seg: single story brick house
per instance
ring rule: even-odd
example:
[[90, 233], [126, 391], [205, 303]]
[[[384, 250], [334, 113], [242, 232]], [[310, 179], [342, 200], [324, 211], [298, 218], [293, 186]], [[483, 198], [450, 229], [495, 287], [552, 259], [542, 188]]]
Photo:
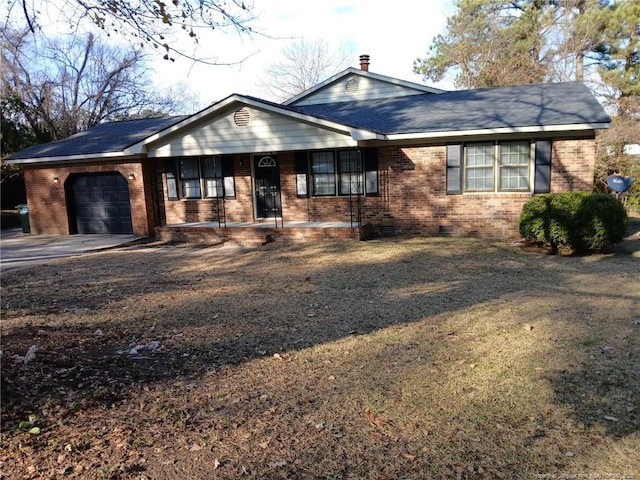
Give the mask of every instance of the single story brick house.
[[444, 91], [370, 72], [368, 56], [362, 56], [360, 69], [350, 68], [281, 104], [236, 93], [193, 115], [106, 123], [56, 142], [31, 147], [10, 157], [8, 163], [23, 164], [32, 234], [132, 233], [138, 236], [183, 235], [208, 226], [211, 234], [267, 225], [279, 234], [288, 228], [321, 227], [327, 237], [331, 226], [344, 226], [356, 236], [401, 233], [416, 235], [475, 235], [493, 237], [518, 237], [518, 217], [524, 204], [533, 194], [593, 189], [595, 132], [608, 127], [611, 120], [586, 86], [577, 82], [452, 91]]

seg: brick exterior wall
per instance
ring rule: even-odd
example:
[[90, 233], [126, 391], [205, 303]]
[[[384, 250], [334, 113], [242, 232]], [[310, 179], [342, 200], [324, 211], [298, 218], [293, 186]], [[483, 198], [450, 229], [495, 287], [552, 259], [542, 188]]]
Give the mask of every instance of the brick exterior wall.
[[[69, 235], [73, 230], [69, 216], [68, 180], [71, 174], [119, 172], [129, 183], [129, 194], [131, 206], [132, 225], [134, 235], [143, 237], [152, 234], [156, 218], [153, 206], [153, 198], [152, 177], [149, 172], [150, 164], [144, 160], [145, 167], [140, 161], [121, 163], [47, 165], [41, 166], [24, 165], [24, 173], [31, 234]], [[128, 177], [132, 172], [135, 178], [129, 181]], [[54, 182], [54, 178], [58, 178], [58, 182]]]
[[[486, 237], [518, 238], [518, 220], [523, 204], [533, 195], [528, 193], [473, 193], [449, 196], [446, 192], [446, 146], [414, 146], [408, 147], [382, 147], [378, 149], [379, 195], [361, 198], [362, 224], [370, 224], [379, 231], [384, 227], [391, 227], [398, 233], [414, 235], [474, 235]], [[277, 155], [280, 170], [283, 217], [284, 222], [293, 221], [326, 222], [333, 221], [348, 222], [357, 218], [357, 199], [346, 197], [327, 197], [299, 198], [296, 191], [295, 158], [293, 153], [285, 152]], [[595, 147], [593, 139], [554, 140], [552, 150], [551, 192], [592, 189], [595, 160]], [[217, 200], [167, 200], [166, 174], [158, 168], [158, 185], [162, 185], [163, 225], [183, 223], [217, 221]], [[224, 201], [227, 222], [254, 222], [251, 170], [252, 155], [234, 156], [234, 169], [236, 197]]]
[[[474, 235], [492, 237], [518, 237], [518, 219], [523, 205], [532, 194], [511, 193], [446, 195], [446, 146], [414, 146], [410, 147], [382, 147], [378, 149], [379, 196], [361, 198], [362, 224], [370, 224], [378, 231], [383, 227], [391, 227], [398, 233], [417, 235]], [[223, 203], [216, 200], [168, 200], [164, 161], [155, 158], [132, 162], [25, 166], [24, 172], [32, 233], [66, 235], [71, 232], [66, 187], [71, 174], [118, 172], [128, 181], [134, 234], [138, 236], [154, 235], [154, 226], [193, 222], [215, 222]], [[346, 197], [329, 197], [301, 198], [297, 196], [294, 153], [286, 152], [277, 155], [280, 168], [283, 221], [347, 222], [357, 219], [358, 199]], [[589, 139], [554, 140], [552, 153], [551, 192], [592, 189], [595, 160], [594, 140]], [[224, 200], [224, 213], [228, 222], [254, 222], [254, 203], [251, 170], [252, 155], [236, 155], [234, 161], [235, 198]], [[135, 175], [134, 180], [127, 180], [130, 173]]]

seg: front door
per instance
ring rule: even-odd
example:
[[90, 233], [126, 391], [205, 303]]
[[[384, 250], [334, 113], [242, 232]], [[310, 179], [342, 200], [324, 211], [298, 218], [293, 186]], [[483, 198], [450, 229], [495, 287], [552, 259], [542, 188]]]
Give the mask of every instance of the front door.
[[281, 217], [282, 213], [280, 189], [279, 169], [276, 156], [270, 155], [254, 157], [256, 212], [258, 218], [268, 218]]

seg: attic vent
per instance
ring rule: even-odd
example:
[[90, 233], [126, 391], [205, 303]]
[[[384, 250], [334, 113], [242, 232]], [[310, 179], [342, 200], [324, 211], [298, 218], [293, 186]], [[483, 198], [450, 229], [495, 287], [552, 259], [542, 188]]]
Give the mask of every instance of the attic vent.
[[244, 127], [248, 126], [251, 122], [251, 115], [249, 110], [247, 107], [243, 107], [235, 111], [233, 118], [235, 125], [239, 127]]
[[357, 79], [353, 78], [346, 82], [345, 88], [346, 92], [352, 95], [358, 92], [359, 90], [359, 83]]

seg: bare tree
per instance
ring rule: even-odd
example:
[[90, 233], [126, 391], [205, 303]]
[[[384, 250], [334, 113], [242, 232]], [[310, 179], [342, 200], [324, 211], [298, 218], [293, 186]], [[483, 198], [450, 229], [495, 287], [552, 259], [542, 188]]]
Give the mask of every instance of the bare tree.
[[263, 86], [268, 95], [280, 101], [290, 98], [298, 94], [328, 78], [332, 75], [348, 67], [353, 56], [352, 52], [343, 47], [334, 49], [325, 39], [308, 40], [301, 38], [292, 41], [284, 46], [280, 54], [280, 58], [265, 69], [265, 77], [263, 81]]
[[63, 138], [107, 120], [139, 115], [144, 111], [157, 115], [170, 113], [180, 109], [179, 99], [170, 98], [153, 91], [144, 62], [144, 57], [140, 49], [132, 51], [107, 45], [99, 41], [93, 34], [48, 42], [45, 38], [37, 38], [26, 31], [20, 32], [5, 29], [2, 33], [2, 49], [1, 58], [3, 67], [0, 71], [0, 100], [6, 115], [11, 115], [14, 123], [26, 125], [34, 136], [35, 143]]
[[60, 22], [67, 30], [76, 31], [89, 27], [97, 28], [109, 34], [130, 39], [134, 45], [149, 45], [161, 51], [167, 60], [174, 60], [177, 55], [211, 64], [218, 64], [216, 57], [208, 58], [195, 58], [183, 48], [178, 49], [175, 34], [180, 34], [197, 44], [200, 32], [204, 29], [233, 29], [242, 34], [251, 34], [252, 30], [249, 24], [254, 19], [252, 2], [243, 0], [173, 0], [166, 2], [162, 0], [59, 0], [52, 2], [48, 0], [7, 0], [6, 8], [7, 18], [17, 19], [22, 17], [33, 34], [45, 23], [52, 21]]

